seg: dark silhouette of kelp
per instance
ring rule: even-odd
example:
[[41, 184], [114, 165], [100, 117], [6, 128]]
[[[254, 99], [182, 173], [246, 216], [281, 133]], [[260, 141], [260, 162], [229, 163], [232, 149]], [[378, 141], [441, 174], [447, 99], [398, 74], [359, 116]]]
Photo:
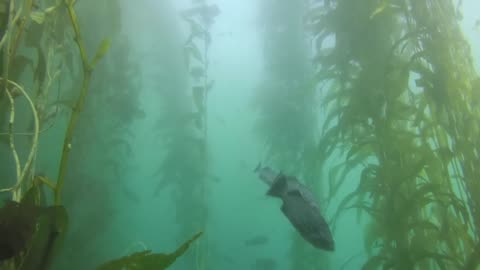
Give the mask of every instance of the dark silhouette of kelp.
[[63, 237], [68, 225], [68, 216], [64, 206], [57, 206], [47, 207], [35, 205], [34, 191], [37, 189], [33, 186], [26, 194], [21, 202], [8, 201], [0, 210], [0, 261], [12, 260], [16, 270], [45, 270], [50, 266]]
[[200, 232], [195, 235], [189, 240], [183, 244], [174, 252], [169, 254], [153, 253], [149, 250], [144, 251], [135, 253], [106, 263], [98, 267], [97, 270], [116, 270], [120, 269], [127, 270], [148, 270], [152, 269], [161, 270], [166, 269], [175, 262], [178, 258], [184, 254], [192, 243], [194, 241], [201, 236], [202, 232]]

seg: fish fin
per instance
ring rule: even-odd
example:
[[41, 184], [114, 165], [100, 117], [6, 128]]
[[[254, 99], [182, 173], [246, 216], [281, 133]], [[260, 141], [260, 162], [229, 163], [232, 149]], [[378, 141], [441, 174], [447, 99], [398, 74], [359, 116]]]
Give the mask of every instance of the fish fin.
[[280, 197], [284, 194], [286, 189], [287, 189], [287, 179], [285, 175], [281, 173], [275, 178], [275, 179], [272, 185], [269, 190], [268, 189], [267, 195], [275, 197]]

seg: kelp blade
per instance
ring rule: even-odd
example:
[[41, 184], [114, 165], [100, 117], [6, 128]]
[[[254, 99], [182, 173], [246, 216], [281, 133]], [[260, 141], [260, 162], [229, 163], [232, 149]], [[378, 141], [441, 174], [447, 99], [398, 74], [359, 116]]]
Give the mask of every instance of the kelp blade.
[[182, 256], [187, 250], [193, 241], [194, 241], [201, 236], [202, 232], [199, 232], [189, 240], [183, 244], [174, 252], [170, 254], [152, 254], [151, 251], [144, 251], [135, 253], [106, 263], [98, 267], [97, 270], [116, 270], [120, 269], [127, 270], [143, 270], [154, 269], [161, 270], [166, 269], [174, 263], [178, 257]]

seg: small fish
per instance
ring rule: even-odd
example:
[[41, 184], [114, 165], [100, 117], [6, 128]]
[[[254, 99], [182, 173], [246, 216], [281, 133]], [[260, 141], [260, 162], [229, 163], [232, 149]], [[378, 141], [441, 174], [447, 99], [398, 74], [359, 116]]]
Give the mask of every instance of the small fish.
[[264, 167], [260, 164], [253, 170], [258, 174], [260, 179], [267, 183], [270, 187], [267, 193], [268, 196], [276, 197], [282, 199], [283, 203], [281, 209], [284, 214], [302, 237], [316, 248], [334, 252], [335, 247], [333, 238], [329, 226], [321, 214], [319, 207], [313, 195], [307, 187], [303, 185], [294, 177], [285, 175], [282, 172], [278, 173], [268, 167]]
[[249, 239], [244, 242], [246, 246], [255, 246], [264, 245], [268, 243], [269, 242], [269, 238], [266, 236], [262, 235], [258, 235], [258, 236], [253, 237]]

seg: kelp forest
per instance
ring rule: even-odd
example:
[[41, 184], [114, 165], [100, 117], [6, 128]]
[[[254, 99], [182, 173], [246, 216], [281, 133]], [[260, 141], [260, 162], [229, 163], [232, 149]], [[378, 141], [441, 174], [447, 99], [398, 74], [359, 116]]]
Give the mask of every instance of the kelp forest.
[[194, 270], [252, 269], [257, 270], [405, 270], [480, 270], [480, 12], [480, 4], [472, 0], [139, 0], [0, 0], [0, 270], [157, 270], [161, 269]]

